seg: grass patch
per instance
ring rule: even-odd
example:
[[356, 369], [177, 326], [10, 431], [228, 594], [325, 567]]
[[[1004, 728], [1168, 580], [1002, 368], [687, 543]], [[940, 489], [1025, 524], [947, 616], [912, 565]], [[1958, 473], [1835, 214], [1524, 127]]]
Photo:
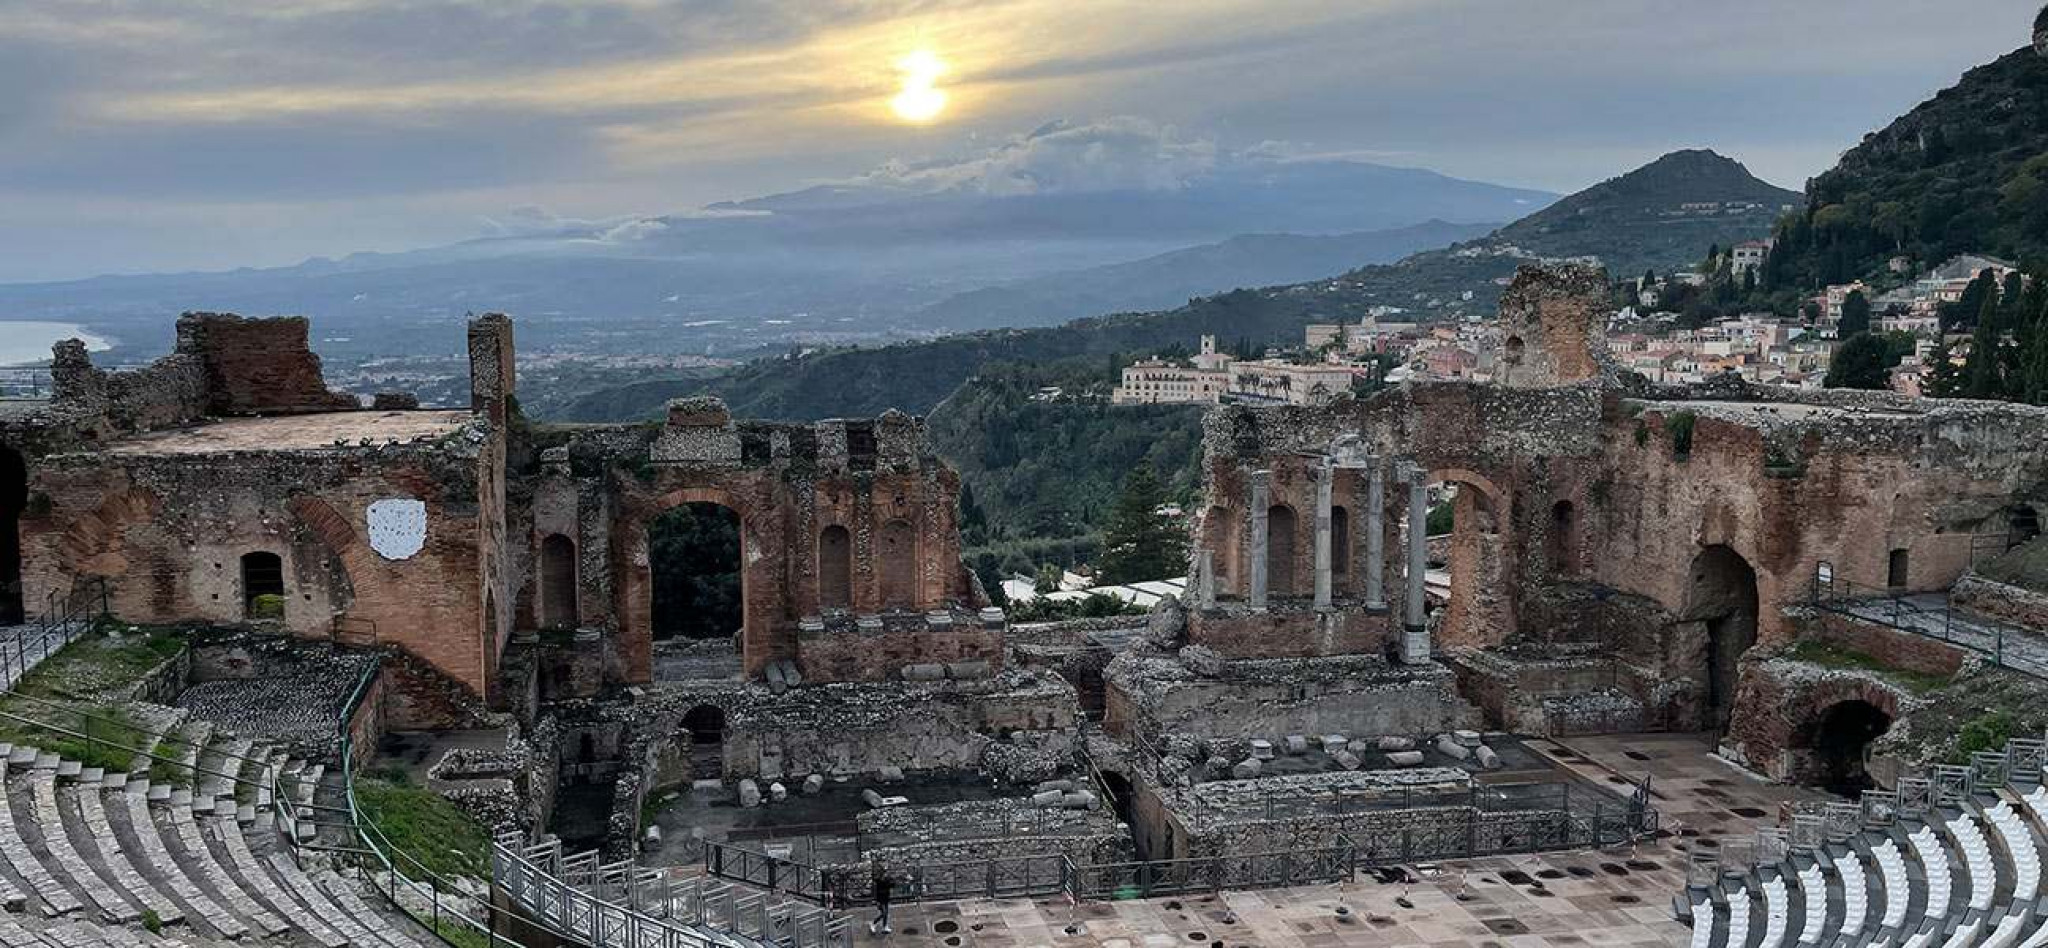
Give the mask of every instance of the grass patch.
[[1889, 665], [1864, 652], [1821, 641], [1807, 639], [1796, 642], [1786, 655], [1791, 659], [1828, 668], [1871, 672], [1916, 694], [1924, 694], [1940, 689], [1948, 683], [1949, 677], [1902, 669]]
[[[357, 778], [355, 785], [356, 799], [365, 820], [378, 828], [390, 844], [435, 874], [488, 878], [489, 830], [443, 796], [412, 784], [401, 774], [381, 769], [376, 775]], [[416, 867], [398, 860], [408, 875], [416, 875]]]
[[93, 701], [112, 690], [132, 686], [165, 661], [176, 656], [186, 648], [184, 636], [171, 632], [153, 632], [148, 634], [116, 638], [95, 634], [82, 637], [67, 645], [35, 667], [14, 689], [24, 694], [53, 701]]
[[0, 711], [23, 716], [71, 732], [67, 734], [12, 718], [0, 718], [0, 741], [35, 747], [42, 751], [110, 772], [128, 771], [136, 749], [146, 749], [150, 739], [148, 734], [121, 706], [69, 705], [62, 707], [49, 707], [9, 696], [0, 700]]
[[[15, 717], [0, 717], [0, 740], [26, 745], [111, 772], [127, 772], [137, 751], [150, 751], [152, 736], [120, 703], [103, 700], [131, 686], [186, 648], [185, 637], [171, 631], [115, 638], [99, 633], [88, 634], [64, 646], [29, 672], [10, 694], [0, 697], [0, 711]], [[51, 727], [71, 732], [63, 735]]]
[[493, 943], [487, 934], [458, 921], [444, 919], [438, 922], [422, 919], [422, 924], [430, 929], [444, 942], [457, 948], [491, 948]]
[[196, 775], [192, 768], [180, 762], [193, 751], [191, 745], [200, 741], [203, 732], [189, 724], [172, 730], [161, 736], [152, 751], [154, 758], [150, 764], [150, 776], [152, 781], [180, 788], [189, 788], [193, 785]]

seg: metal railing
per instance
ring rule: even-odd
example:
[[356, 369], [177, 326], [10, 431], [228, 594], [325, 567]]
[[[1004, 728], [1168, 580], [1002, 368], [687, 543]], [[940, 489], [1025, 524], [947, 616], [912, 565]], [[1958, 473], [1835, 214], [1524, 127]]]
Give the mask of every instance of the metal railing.
[[87, 630], [96, 621], [108, 615], [109, 592], [104, 577], [87, 577], [74, 582], [70, 589], [62, 592], [53, 590], [44, 596], [42, 609], [33, 622], [22, 625], [11, 641], [0, 643], [0, 685], [10, 690], [33, 667]]
[[1865, 585], [1835, 575], [1830, 564], [1820, 563], [1811, 582], [1808, 605], [1817, 610], [1853, 620], [1868, 622], [1930, 638], [1982, 655], [1997, 666], [2039, 678], [2048, 679], [2048, 640], [1988, 616], [1976, 615], [1959, 620], [1947, 593], [1914, 593], [1901, 588], [1884, 588]]
[[1068, 862], [1069, 890], [1076, 899], [1132, 899], [1219, 891], [1225, 889], [1252, 889], [1299, 886], [1350, 881], [1358, 867], [1359, 850], [1349, 837], [1338, 833], [1333, 844], [1325, 847], [1245, 854], [1235, 854], [1077, 866]]
[[705, 871], [712, 876], [744, 883], [822, 905], [830, 903], [835, 894], [827, 879], [825, 870], [814, 864], [770, 855], [741, 846], [707, 839], [702, 842]]
[[49, 366], [29, 366], [0, 368], [0, 400], [42, 400], [54, 397], [55, 392], [52, 372]]
[[516, 833], [495, 839], [492, 849], [492, 875], [498, 891], [523, 911], [524, 920], [596, 948], [723, 948], [731, 943], [728, 934], [795, 948], [849, 948], [850, 921], [845, 916], [786, 903], [770, 907], [764, 894], [705, 877], [678, 877], [629, 862], [602, 864], [594, 852], [564, 857], [559, 840], [524, 846]]

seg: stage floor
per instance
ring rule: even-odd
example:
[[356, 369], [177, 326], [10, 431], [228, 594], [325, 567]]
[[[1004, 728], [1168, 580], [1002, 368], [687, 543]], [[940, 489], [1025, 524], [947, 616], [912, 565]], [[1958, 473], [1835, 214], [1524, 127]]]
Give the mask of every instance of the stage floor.
[[1503, 948], [1684, 945], [1691, 931], [1671, 918], [1672, 897], [1681, 891], [1689, 848], [1722, 837], [1736, 840], [1776, 821], [1780, 802], [1818, 797], [1814, 792], [1766, 783], [1709, 756], [1706, 736], [1653, 734], [1530, 741], [1585, 779], [1617, 787], [1649, 773], [1667, 837], [1623, 850], [1506, 857], [1441, 864], [1420, 878], [1393, 881], [1365, 872], [1353, 883], [1186, 898], [1069, 904], [1066, 900], [979, 900], [896, 907], [895, 934], [884, 940], [867, 936], [863, 911], [857, 943], [932, 946], [1119, 948], [1226, 945], [1268, 948], [1336, 948], [1340, 946], [1497, 946]]

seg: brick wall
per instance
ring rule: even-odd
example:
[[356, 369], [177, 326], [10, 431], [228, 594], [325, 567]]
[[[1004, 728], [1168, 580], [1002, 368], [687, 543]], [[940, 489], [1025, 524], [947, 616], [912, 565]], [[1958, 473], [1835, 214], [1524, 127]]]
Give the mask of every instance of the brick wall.
[[176, 354], [198, 359], [206, 381], [208, 413], [213, 415], [290, 414], [357, 408], [360, 403], [352, 396], [327, 390], [322, 376], [320, 358], [309, 349], [307, 320], [302, 317], [247, 319], [233, 314], [187, 313], [178, 318]]
[[[243, 622], [241, 562], [246, 553], [277, 554], [285, 574], [284, 628], [299, 636], [326, 639], [343, 623], [417, 656], [479, 695], [488, 687], [487, 654], [477, 631], [483, 628], [476, 458], [459, 441], [457, 446], [417, 445], [302, 451], [144, 455], [75, 454], [43, 459], [32, 472], [31, 489], [47, 503], [22, 521], [26, 586], [36, 597], [86, 575], [107, 577], [114, 614], [132, 623]], [[371, 550], [365, 537], [368, 505], [388, 498], [416, 498], [426, 503], [428, 522], [423, 549], [407, 559], [389, 559]]]

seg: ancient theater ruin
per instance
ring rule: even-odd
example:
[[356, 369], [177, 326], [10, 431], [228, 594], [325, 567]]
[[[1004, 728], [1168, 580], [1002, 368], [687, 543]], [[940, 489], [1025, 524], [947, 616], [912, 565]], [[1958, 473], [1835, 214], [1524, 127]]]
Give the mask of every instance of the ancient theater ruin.
[[[398, 392], [362, 407], [324, 384], [302, 320], [185, 314], [172, 355], [132, 372], [97, 369], [77, 342], [56, 347], [51, 399], [0, 401], [0, 679], [7, 808], [0, 809], [0, 943], [60, 930], [80, 944], [131, 943], [170, 928], [183, 943], [431, 944], [436, 924], [525, 945], [848, 945], [877, 873], [890, 875], [935, 944], [1004, 931], [1009, 944], [1259, 943], [1325, 928], [1344, 944], [1477, 943], [1530, 932], [1526, 907], [1593, 944], [2039, 943], [2048, 819], [2041, 726], [2048, 710], [2048, 605], [2038, 513], [2048, 499], [2048, 409], [1717, 382], [1666, 387], [1617, 371], [1605, 348], [1607, 280], [1597, 269], [1523, 269], [1502, 300], [1494, 382], [1415, 382], [1321, 407], [1220, 406], [1207, 415], [1187, 593], [1140, 618], [1012, 624], [961, 562], [959, 479], [906, 414], [794, 424], [736, 419], [715, 397], [680, 398], [647, 424], [549, 425], [519, 412], [512, 319], [470, 321], [471, 403], [433, 410]], [[377, 780], [431, 789], [495, 833], [467, 863], [408, 849], [363, 802]]]

